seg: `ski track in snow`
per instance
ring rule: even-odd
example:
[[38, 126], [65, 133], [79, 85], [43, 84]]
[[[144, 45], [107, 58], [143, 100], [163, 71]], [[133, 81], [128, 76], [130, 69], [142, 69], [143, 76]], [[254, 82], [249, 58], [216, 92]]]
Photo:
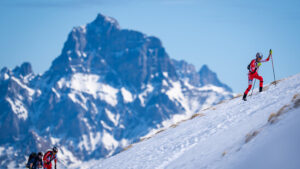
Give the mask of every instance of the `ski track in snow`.
[[[218, 164], [227, 159], [233, 154], [241, 150], [245, 144], [245, 136], [250, 132], [266, 126], [268, 118], [271, 113], [276, 113], [279, 109], [285, 105], [290, 104], [292, 99], [295, 94], [300, 94], [300, 74], [281, 81], [275, 86], [270, 84], [269, 88], [261, 93], [255, 90], [252, 96], [248, 98], [247, 102], [242, 101], [241, 97], [226, 101], [223, 103], [212, 107], [206, 110], [201, 111], [205, 116], [192, 119], [181, 123], [175, 128], [170, 128], [165, 131], [158, 134], [149, 139], [133, 145], [133, 147], [123, 152], [104, 160], [94, 160], [80, 165], [81, 168], [96, 168], [117, 169], [121, 168], [128, 169], [154, 169], [170, 168], [174, 169], [178, 168], [199, 168], [203, 169], [218, 168]], [[222, 157], [222, 154], [226, 154], [226, 158]], [[73, 167], [78, 169], [78, 166]]]

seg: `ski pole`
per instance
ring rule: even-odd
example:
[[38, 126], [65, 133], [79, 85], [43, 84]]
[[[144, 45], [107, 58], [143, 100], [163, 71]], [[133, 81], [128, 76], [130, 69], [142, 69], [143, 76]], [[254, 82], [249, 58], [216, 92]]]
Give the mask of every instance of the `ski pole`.
[[272, 62], [273, 73], [275, 86], [276, 86], [276, 83], [275, 74], [273, 61], [272, 50], [270, 48], [270, 51]]

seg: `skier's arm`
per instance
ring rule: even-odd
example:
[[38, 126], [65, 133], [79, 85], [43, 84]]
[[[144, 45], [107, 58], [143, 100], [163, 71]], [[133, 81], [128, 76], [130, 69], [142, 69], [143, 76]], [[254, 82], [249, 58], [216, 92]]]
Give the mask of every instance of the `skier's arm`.
[[267, 59], [259, 61], [262, 62], [266, 62], [270, 60], [270, 57], [272, 57], [272, 50], [270, 49], [269, 55]]
[[259, 61], [262, 62], [268, 62], [270, 60], [270, 56], [272, 55], [269, 55], [267, 59]]

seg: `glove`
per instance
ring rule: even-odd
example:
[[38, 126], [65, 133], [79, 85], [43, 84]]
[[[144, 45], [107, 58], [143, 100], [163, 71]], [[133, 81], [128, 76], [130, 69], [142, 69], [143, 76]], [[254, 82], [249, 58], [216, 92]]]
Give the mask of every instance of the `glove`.
[[269, 54], [272, 55], [272, 49], [270, 49]]

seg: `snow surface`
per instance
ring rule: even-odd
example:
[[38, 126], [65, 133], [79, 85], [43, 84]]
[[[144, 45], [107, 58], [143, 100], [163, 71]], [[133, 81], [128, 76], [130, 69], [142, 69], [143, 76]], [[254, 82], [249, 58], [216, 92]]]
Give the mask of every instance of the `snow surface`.
[[17, 100], [13, 101], [9, 98], [6, 98], [6, 102], [7, 100], [11, 106], [11, 107], [13, 111], [17, 116], [20, 119], [26, 120], [28, 117], [28, 112], [26, 108], [24, 106], [22, 102], [16, 99]]
[[4, 147], [0, 147], [0, 155], [2, 155], [5, 149]]
[[50, 137], [50, 142], [51, 140], [52, 145], [58, 145], [56, 144], [60, 142], [60, 139], [58, 138]]
[[[226, 168], [235, 169], [247, 168], [264, 169], [268, 168], [275, 169], [300, 169], [300, 163], [299, 159], [300, 155], [300, 124], [299, 126], [300, 118], [300, 109], [296, 109], [288, 113], [291, 114], [283, 120], [279, 122], [280, 123], [267, 131], [269, 132], [262, 132], [260, 136], [255, 140], [247, 145], [239, 152], [233, 155], [232, 159], [228, 159], [230, 163], [225, 164]], [[221, 162], [220, 167], [224, 166]]]
[[4, 80], [10, 79], [9, 78], [10, 76], [6, 73], [4, 75]]
[[[300, 93], [300, 73], [287, 79], [280, 81], [276, 86], [272, 85], [268, 86], [263, 93], [258, 93], [256, 89], [254, 94], [245, 102], [239, 97], [222, 103], [200, 112], [199, 116], [175, 125], [168, 129], [153, 136], [153, 137], [132, 145], [132, 147], [125, 151], [104, 160], [93, 160], [73, 167], [78, 168], [135, 169], [153, 169], [170, 168], [174, 169], [179, 168], [189, 169], [200, 168], [208, 169], [219, 168], [270, 168], [268, 165], [271, 163], [271, 168], [284, 168], [293, 169], [300, 166], [299, 157], [299, 132], [300, 108], [290, 110], [281, 116], [279, 122], [271, 124], [267, 121], [271, 113], [275, 113], [286, 105], [293, 105], [292, 100], [295, 95]], [[254, 131], [259, 131], [258, 135], [248, 142], [245, 141], [246, 135]], [[266, 165], [259, 165], [264, 161]], [[273, 164], [271, 161], [276, 160]]]
[[[68, 95], [75, 103], [79, 103], [83, 108], [87, 109], [85, 105], [86, 101], [85, 97], [81, 94], [82, 92], [91, 95], [95, 98], [99, 98], [104, 101], [113, 106], [116, 106], [118, 102], [117, 98], [117, 94], [119, 90], [109, 85], [99, 82], [100, 78], [99, 76], [94, 74], [89, 74], [77, 73], [72, 76], [71, 81], [68, 81], [64, 78], [60, 79], [57, 83], [58, 87], [61, 88], [64, 86], [69, 87], [74, 91]], [[83, 102], [76, 98], [80, 97], [82, 101], [83, 99]]]
[[74, 93], [69, 93], [68, 96], [74, 103], [77, 103], [83, 108], [87, 111], [88, 109], [86, 105], [87, 99], [85, 99], [85, 98], [82, 94], [81, 92], [72, 92]]
[[[232, 94], [224, 89], [224, 88], [212, 85], [206, 85], [202, 87], [196, 87], [190, 84], [189, 83], [187, 78], [185, 81], [184, 79], [184, 85], [191, 90], [195, 90], [201, 92], [203, 96], [205, 95], [209, 97], [205, 100], [205, 102], [201, 105], [201, 109], [205, 109], [210, 107], [212, 104], [213, 106], [220, 97], [221, 96], [227, 96]], [[199, 103], [197, 100], [191, 100], [190, 99], [189, 104], [192, 110], [190, 111], [194, 112], [199, 106], [198, 107]]]
[[163, 76], [167, 78], [168, 78], [168, 72], [163, 72]]
[[57, 92], [55, 88], [51, 88], [51, 89], [55, 94], [57, 98], [60, 98], [60, 94]]
[[116, 141], [112, 135], [105, 131], [103, 133], [102, 141], [106, 149], [110, 150], [117, 147], [118, 146], [118, 142]]
[[120, 114], [115, 115], [115, 114], [112, 113], [112, 112], [105, 108], [105, 111], [110, 120], [111, 120], [116, 127], [118, 125], [119, 117], [120, 119]]
[[182, 86], [180, 82], [181, 81], [177, 81], [175, 82], [171, 80], [170, 81], [170, 82], [172, 86], [173, 87], [169, 89], [166, 93], [167, 96], [168, 94], [169, 99], [177, 103], [180, 103], [182, 107], [186, 110], [186, 113], [184, 113], [188, 116], [192, 114], [193, 113], [190, 109], [190, 107], [188, 103], [189, 100], [185, 97], [182, 90]]
[[70, 161], [76, 165], [76, 163], [77, 165], [79, 160], [74, 156], [73, 156], [72, 152], [71, 152], [66, 148], [63, 146], [61, 147], [59, 147], [59, 153], [57, 154], [58, 164], [58, 168], [68, 168], [69, 166], [67, 165]]
[[92, 151], [94, 151], [99, 143], [100, 143], [101, 137], [101, 133], [99, 132], [94, 133], [96, 134], [90, 133], [89, 132], [91, 141], [91, 147]]
[[122, 86], [121, 91], [122, 95], [125, 103], [129, 103], [133, 101], [133, 97], [131, 93], [123, 87]]
[[20, 80], [14, 77], [11, 77], [11, 79], [15, 81], [18, 85], [26, 90], [27, 90], [27, 91], [29, 95], [29, 96], [33, 96], [35, 92], [36, 91], [28, 87], [24, 84], [21, 82], [20, 81]]
[[103, 127], [108, 130], [111, 131], [113, 130], [113, 128], [109, 126], [103, 121], [102, 120], [100, 121]]
[[82, 33], [86, 33], [86, 25], [82, 25], [78, 28], [80, 28]]
[[145, 97], [148, 97], [146, 96], [154, 90], [154, 87], [152, 85], [148, 84], [146, 87], [146, 88], [142, 93], [138, 95], [139, 100], [140, 99], [142, 107], [143, 106], [145, 106]]

